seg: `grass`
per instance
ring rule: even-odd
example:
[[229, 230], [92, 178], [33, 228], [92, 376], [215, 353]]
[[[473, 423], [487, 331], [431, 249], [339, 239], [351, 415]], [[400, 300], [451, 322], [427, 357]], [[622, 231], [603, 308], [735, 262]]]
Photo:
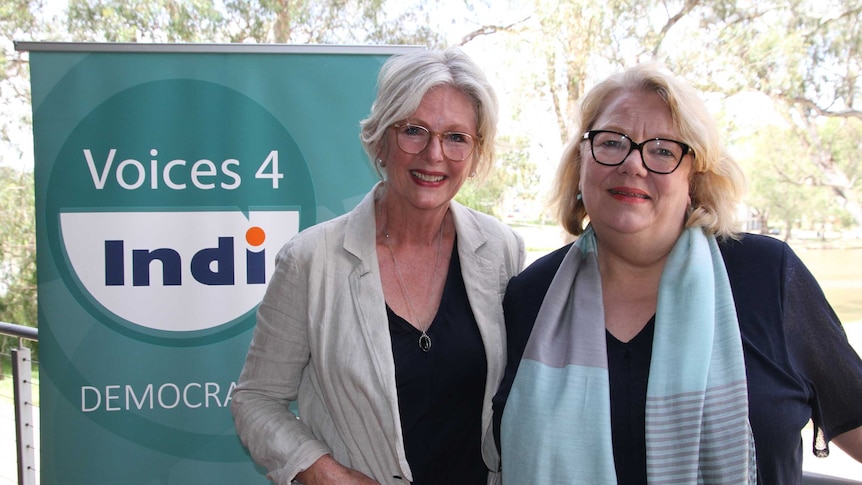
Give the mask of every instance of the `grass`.
[[829, 301], [844, 324], [857, 324], [862, 325], [862, 248], [832, 249], [815, 249], [805, 248], [799, 249], [793, 248], [819, 282]]

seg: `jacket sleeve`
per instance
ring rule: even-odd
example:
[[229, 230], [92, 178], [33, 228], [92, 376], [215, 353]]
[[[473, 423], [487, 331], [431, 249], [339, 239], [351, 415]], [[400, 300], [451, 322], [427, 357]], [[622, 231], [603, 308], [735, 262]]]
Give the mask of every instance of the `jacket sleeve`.
[[308, 283], [299, 267], [293, 244], [289, 241], [277, 255], [275, 271], [257, 313], [257, 321], [244, 366], [232, 397], [231, 408], [237, 432], [241, 440], [248, 448], [254, 460], [268, 470], [268, 478], [279, 484], [289, 484], [296, 474], [312, 465], [319, 457], [330, 452], [329, 448], [314, 436], [310, 429], [290, 410], [289, 405], [297, 400], [300, 383], [305, 378], [310, 356], [307, 319]]

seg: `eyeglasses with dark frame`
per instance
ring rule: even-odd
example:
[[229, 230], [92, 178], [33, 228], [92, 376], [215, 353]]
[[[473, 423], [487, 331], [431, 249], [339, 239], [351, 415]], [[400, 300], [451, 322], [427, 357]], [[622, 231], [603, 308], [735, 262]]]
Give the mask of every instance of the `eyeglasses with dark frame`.
[[434, 132], [423, 126], [406, 122], [392, 124], [392, 127], [396, 133], [396, 140], [400, 149], [409, 154], [419, 154], [426, 148], [432, 136], [440, 140], [443, 155], [453, 161], [462, 161], [468, 158], [475, 150], [476, 142], [476, 137], [466, 133], [454, 131]]
[[622, 133], [606, 130], [592, 130], [585, 133], [581, 139], [590, 141], [592, 156], [597, 163], [607, 166], [619, 166], [635, 150], [639, 151], [644, 166], [648, 171], [659, 174], [670, 174], [678, 168], [684, 156], [690, 153], [694, 156], [694, 152], [689, 145], [675, 140], [660, 138], [652, 138], [639, 143], [634, 142], [630, 137]]

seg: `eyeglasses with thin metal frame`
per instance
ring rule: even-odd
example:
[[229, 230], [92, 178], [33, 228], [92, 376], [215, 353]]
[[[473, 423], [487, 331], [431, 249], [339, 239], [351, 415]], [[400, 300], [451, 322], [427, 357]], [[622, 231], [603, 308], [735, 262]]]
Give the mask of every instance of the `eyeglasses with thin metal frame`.
[[630, 137], [622, 133], [606, 130], [592, 130], [585, 133], [581, 139], [590, 141], [592, 156], [597, 163], [607, 166], [619, 166], [635, 150], [639, 151], [644, 166], [648, 171], [658, 174], [669, 174], [675, 171], [681, 163], [684, 156], [690, 153], [694, 156], [694, 152], [689, 145], [675, 140], [660, 138], [652, 138], [639, 143], [634, 142]]
[[453, 161], [464, 161], [475, 151], [476, 137], [466, 133], [454, 131], [435, 132], [423, 126], [406, 122], [392, 124], [392, 126], [396, 133], [396, 140], [400, 149], [409, 154], [419, 154], [426, 148], [432, 136], [440, 140], [443, 155]]

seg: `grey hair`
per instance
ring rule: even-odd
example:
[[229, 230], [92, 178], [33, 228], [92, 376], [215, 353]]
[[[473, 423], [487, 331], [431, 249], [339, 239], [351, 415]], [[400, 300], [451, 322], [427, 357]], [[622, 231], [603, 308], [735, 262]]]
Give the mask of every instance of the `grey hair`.
[[383, 65], [378, 76], [378, 92], [368, 117], [360, 122], [360, 140], [378, 174], [383, 178], [380, 166], [375, 162], [384, 153], [387, 131], [393, 124], [406, 119], [417, 110], [424, 96], [432, 89], [439, 86], [453, 86], [472, 100], [477, 124], [478, 143], [471, 160], [472, 170], [483, 176], [490, 172], [495, 158], [495, 140], [498, 117], [498, 103], [495, 91], [479, 66], [458, 47], [450, 47], [444, 50], [419, 50], [391, 57]]

